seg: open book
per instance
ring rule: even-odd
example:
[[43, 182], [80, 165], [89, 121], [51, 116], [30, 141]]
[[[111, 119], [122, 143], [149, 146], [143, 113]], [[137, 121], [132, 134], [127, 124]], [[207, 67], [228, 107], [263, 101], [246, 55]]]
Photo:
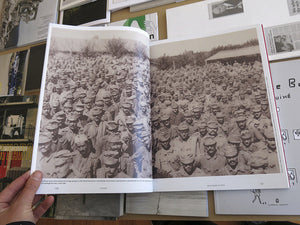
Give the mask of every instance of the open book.
[[252, 27], [225, 34], [217, 34], [207, 37], [176, 41], [167, 40], [153, 43], [150, 47], [148, 34], [138, 29], [121, 27], [96, 28], [63, 26], [51, 24], [49, 29], [37, 122], [32, 165], [32, 171], [42, 170], [45, 176], [38, 193], [121, 193], [167, 191], [222, 190], [235, 189], [272, 188], [285, 188], [289, 186], [273, 91], [266, 55], [261, 27]]

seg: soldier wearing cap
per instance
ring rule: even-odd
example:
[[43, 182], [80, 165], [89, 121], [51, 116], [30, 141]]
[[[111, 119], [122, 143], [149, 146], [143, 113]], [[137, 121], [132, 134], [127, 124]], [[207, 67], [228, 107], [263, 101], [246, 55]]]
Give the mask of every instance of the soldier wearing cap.
[[42, 120], [47, 120], [52, 118], [51, 112], [51, 108], [48, 102], [44, 102], [43, 105], [42, 116]]
[[54, 99], [52, 103], [50, 104], [49, 102], [51, 109], [50, 114], [53, 116], [54, 115], [61, 110], [60, 105], [60, 103], [58, 99]]
[[228, 136], [227, 141], [228, 139], [228, 144], [235, 147], [237, 150], [240, 150], [240, 146], [241, 142], [240, 135], [234, 134], [236, 133], [232, 133]]
[[82, 128], [88, 123], [88, 119], [90, 119], [85, 115], [83, 114], [85, 105], [80, 101], [76, 103], [75, 108], [75, 115], [77, 116], [78, 122], [79, 127]]
[[218, 123], [216, 121], [212, 120], [210, 120], [209, 122], [208, 120], [207, 127], [207, 135], [208, 137], [212, 137], [214, 138], [218, 136], [219, 140], [223, 142], [225, 141], [226, 142], [224, 133], [220, 130], [219, 129]]
[[266, 173], [266, 169], [268, 166], [268, 158], [266, 154], [266, 151], [257, 151], [253, 153], [251, 158], [250, 159], [249, 163], [250, 169], [250, 173], [253, 174], [264, 174]]
[[53, 159], [53, 151], [51, 148], [52, 138], [50, 134], [46, 133], [41, 133], [39, 137], [39, 142], [37, 156], [37, 169], [43, 171], [44, 177], [51, 177], [54, 171]]
[[179, 111], [179, 107], [177, 103], [173, 103], [171, 106], [172, 108], [172, 112], [170, 114], [170, 123], [173, 125], [178, 126], [182, 121], [183, 123], [184, 117], [184, 115]]
[[205, 173], [207, 175], [211, 175], [215, 176], [217, 175], [221, 175], [225, 166], [226, 162], [226, 160], [224, 156], [220, 154], [218, 149], [217, 146], [217, 142], [214, 138], [210, 137], [207, 137], [204, 141], [203, 145], [204, 147], [204, 151], [203, 155], [200, 159], [200, 162], [201, 168]]
[[77, 178], [91, 178], [95, 177], [95, 170], [97, 162], [97, 159], [95, 154], [93, 153], [94, 151], [91, 141], [87, 138], [87, 136], [83, 134], [79, 134], [74, 136], [74, 155], [73, 160], [72, 169], [74, 173]]
[[111, 89], [111, 91], [112, 99], [115, 104], [119, 104], [120, 102], [121, 92], [122, 88], [121, 90], [120, 87], [116, 85], [112, 85], [110, 89]]
[[53, 118], [56, 122], [57, 121], [59, 129], [63, 129], [67, 127], [66, 120], [66, 115], [63, 111], [59, 111], [61, 112], [56, 113]]
[[206, 136], [207, 134], [207, 123], [204, 121], [203, 121], [199, 123], [199, 128], [200, 138], [202, 138]]
[[155, 155], [154, 172], [154, 176], [162, 178], [163, 177], [171, 177], [171, 173], [174, 171], [179, 169], [179, 165], [178, 160], [175, 155], [173, 149], [171, 149], [170, 141], [170, 137], [169, 133], [165, 132], [160, 132], [158, 137], [159, 143], [158, 150]]
[[274, 134], [273, 130], [271, 128], [264, 130], [264, 134], [266, 145], [265, 149], [268, 154], [267, 153], [268, 159], [268, 166], [266, 170], [267, 173], [275, 173], [279, 172], [279, 166], [277, 150], [276, 145]]
[[169, 132], [169, 133], [171, 137], [171, 139], [175, 139], [173, 138], [177, 137], [177, 130], [176, 126], [172, 125], [170, 122], [170, 115], [166, 114], [165, 114], [161, 116], [161, 125], [160, 132]]
[[52, 120], [50, 120], [47, 124], [46, 129], [47, 131], [50, 135], [52, 139], [51, 146], [52, 151], [55, 152], [53, 151], [58, 151], [57, 147], [58, 141], [58, 133], [59, 129], [58, 124], [56, 121]]
[[73, 110], [73, 105], [68, 101], [64, 103], [66, 104], [63, 105], [63, 110], [65, 114], [68, 114], [72, 112]]
[[202, 110], [200, 106], [194, 106], [192, 110], [193, 114], [193, 117], [195, 124], [199, 125], [201, 118]]
[[247, 121], [245, 116], [240, 116], [236, 118], [236, 124], [234, 124], [229, 133], [229, 134], [233, 134], [233, 133], [237, 135], [241, 135], [241, 132], [248, 130], [251, 134], [254, 139], [252, 140], [257, 142], [258, 141], [263, 140], [263, 137], [261, 133], [254, 127], [250, 127], [247, 125]]
[[200, 168], [196, 167], [195, 159], [195, 155], [191, 153], [191, 152], [188, 148], [187, 150], [184, 154], [180, 155], [179, 159], [181, 166], [179, 170], [172, 173], [173, 177], [196, 177], [205, 176], [205, 174]]
[[84, 109], [83, 114], [84, 115], [88, 117], [90, 117], [90, 110], [91, 110], [94, 103], [94, 98], [90, 96], [87, 96], [83, 101], [84, 105]]
[[103, 153], [101, 155], [101, 165], [103, 165], [103, 158], [106, 153], [107, 155], [106, 151], [111, 151], [111, 153], [114, 152], [114, 157], [119, 159], [119, 169], [128, 175], [132, 177], [134, 172], [133, 164], [131, 160], [131, 158], [129, 152], [124, 152], [122, 148], [123, 144], [121, 137], [118, 133], [117, 135], [112, 135], [108, 136], [106, 142]]
[[91, 121], [84, 127], [83, 132], [84, 133], [85, 133], [92, 142], [93, 146], [96, 150], [97, 152], [101, 150], [100, 149], [99, 142], [104, 135], [105, 131], [105, 124], [102, 120], [102, 119], [104, 112], [101, 108], [95, 106], [95, 107], [91, 109], [90, 114], [90, 119]]
[[105, 151], [102, 158], [102, 164], [101, 168], [98, 168], [96, 172], [96, 177], [99, 178], [130, 178], [130, 176], [129, 176], [122, 171], [120, 169], [120, 164], [119, 159], [115, 156], [114, 152], [109, 151]]
[[217, 112], [216, 116], [216, 120], [220, 129], [225, 136], [228, 136], [229, 132], [229, 123], [225, 121], [225, 116], [223, 112]]
[[160, 120], [159, 116], [155, 114], [156, 115], [152, 116], [152, 130], [151, 128], [152, 136], [152, 147], [153, 153], [156, 153], [158, 150], [158, 138], [160, 134], [159, 130], [160, 128]]
[[271, 117], [270, 113], [269, 104], [267, 99], [262, 99], [261, 101], [261, 105], [262, 115], [270, 119]]
[[193, 135], [197, 135], [196, 132], [198, 132], [199, 127], [198, 126], [194, 124], [193, 119], [193, 113], [190, 111], [186, 111], [184, 114], [184, 119], [186, 123], [189, 127], [190, 136]]
[[78, 134], [80, 129], [80, 127], [78, 127], [78, 120], [76, 115], [74, 114], [68, 114], [67, 117], [67, 125], [69, 126], [63, 129], [64, 131], [60, 134], [64, 136], [61, 136], [60, 139], [61, 139], [60, 142], [62, 142], [66, 144], [67, 145], [71, 146], [71, 151], [74, 149], [72, 149], [74, 142], [74, 136]]
[[189, 127], [187, 123], [186, 122], [182, 122], [178, 127], [178, 137], [177, 137], [171, 141], [172, 150], [173, 148], [174, 150], [174, 154], [176, 154], [179, 158], [182, 153], [182, 149], [190, 148], [192, 151], [192, 152], [196, 157], [200, 155], [200, 141], [198, 136], [190, 136], [189, 131]]
[[73, 153], [68, 150], [61, 150], [57, 152], [56, 151], [53, 155], [53, 158], [54, 170], [51, 176], [51, 178], [71, 178], [75, 177], [75, 175], [72, 170], [72, 166], [74, 153]]
[[105, 113], [104, 115], [105, 121], [108, 120], [114, 120], [115, 116], [115, 111], [116, 109], [114, 104], [113, 104], [110, 92], [106, 91], [107, 92], [103, 93], [104, 108], [103, 109]]
[[239, 151], [235, 148], [237, 147], [233, 146], [228, 145], [225, 149], [226, 165], [225, 165], [223, 174], [226, 175], [240, 175], [247, 174], [249, 173], [249, 169], [248, 171], [247, 168], [245, 164], [240, 163], [239, 158]]

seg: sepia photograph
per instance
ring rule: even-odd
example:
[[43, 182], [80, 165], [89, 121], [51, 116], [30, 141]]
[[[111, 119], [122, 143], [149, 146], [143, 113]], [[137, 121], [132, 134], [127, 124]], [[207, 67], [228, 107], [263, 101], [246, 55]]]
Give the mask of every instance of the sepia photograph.
[[47, 60], [47, 70], [42, 88], [42, 110], [39, 115], [41, 119], [39, 129], [36, 168], [43, 171], [45, 178], [152, 178], [151, 161], [150, 98], [149, 65], [149, 49], [147, 45], [147, 33], [131, 32], [126, 29], [112, 28], [104, 30], [92, 29], [88, 31], [70, 28], [69, 32], [59, 28], [52, 29], [49, 53]]
[[211, 19], [238, 14], [244, 12], [243, 4], [243, 0], [221, 0], [223, 1], [219, 1], [209, 4], [208, 3], [209, 14], [209, 18]]
[[281, 168], [279, 164], [278, 143], [275, 139], [270, 110], [274, 113], [274, 108], [270, 107], [258, 39], [255, 28], [239, 32], [234, 32], [218, 36], [173, 42], [169, 42], [151, 47], [151, 79], [152, 147], [154, 160], [153, 169], [153, 178], [198, 177], [281, 173]]

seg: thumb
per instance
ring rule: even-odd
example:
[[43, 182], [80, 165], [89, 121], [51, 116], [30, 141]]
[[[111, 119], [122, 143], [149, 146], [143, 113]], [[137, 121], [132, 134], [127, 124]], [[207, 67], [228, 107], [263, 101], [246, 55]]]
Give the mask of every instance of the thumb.
[[41, 171], [35, 171], [30, 177], [26, 183], [24, 188], [21, 193], [18, 197], [18, 199], [22, 199], [23, 203], [30, 206], [31, 208], [36, 193], [39, 187], [42, 180], [43, 175]]

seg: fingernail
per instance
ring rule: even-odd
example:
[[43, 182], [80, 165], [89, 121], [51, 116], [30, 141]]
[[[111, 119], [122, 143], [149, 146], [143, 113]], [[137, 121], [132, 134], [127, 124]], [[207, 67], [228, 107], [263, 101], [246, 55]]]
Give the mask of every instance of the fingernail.
[[41, 171], [36, 171], [32, 174], [32, 178], [38, 181], [40, 181], [42, 179], [43, 175]]

